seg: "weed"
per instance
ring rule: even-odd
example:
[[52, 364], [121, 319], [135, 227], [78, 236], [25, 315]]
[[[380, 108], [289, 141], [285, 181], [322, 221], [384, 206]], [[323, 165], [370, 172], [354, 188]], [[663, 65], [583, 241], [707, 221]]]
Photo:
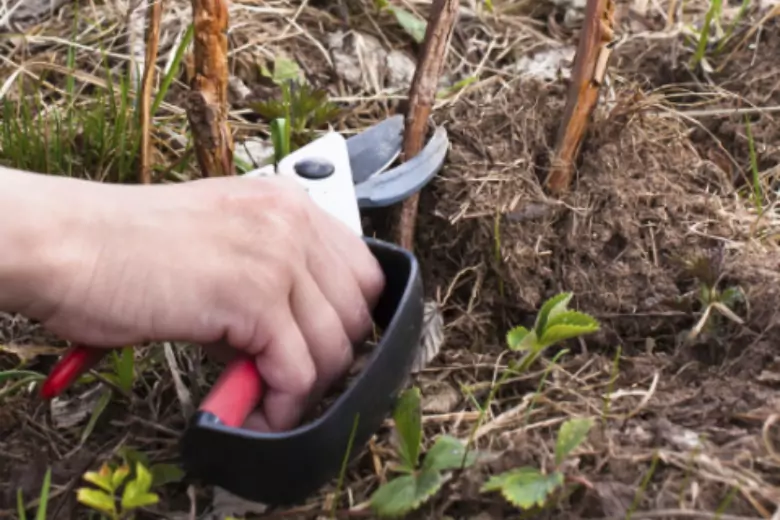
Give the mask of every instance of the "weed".
[[476, 462], [477, 454], [473, 453], [467, 455], [465, 446], [459, 439], [446, 435], [439, 436], [419, 464], [422, 433], [420, 390], [415, 387], [404, 392], [400, 397], [394, 413], [395, 429], [399, 439], [398, 455], [401, 463], [391, 469], [404, 474], [379, 487], [371, 497], [371, 505], [376, 514], [382, 517], [394, 517], [404, 515], [418, 508], [438, 492], [446, 481], [445, 472], [471, 466]]
[[560, 468], [563, 463], [572, 451], [578, 447], [586, 438], [594, 422], [591, 418], [577, 418], [565, 421], [559, 429], [555, 448], [555, 469], [549, 473], [545, 473], [538, 469], [530, 466], [525, 466], [508, 471], [492, 477], [482, 486], [481, 491], [485, 493], [494, 492], [500, 492], [508, 502], [522, 509], [530, 509], [537, 506], [543, 508], [552, 494], [558, 489], [562, 487], [565, 481], [565, 474]]
[[264, 68], [261, 72], [281, 88], [281, 96], [261, 102], [254, 103], [250, 105], [255, 112], [270, 123], [274, 152], [274, 159], [276, 164], [285, 156], [310, 142], [314, 136], [314, 131], [331, 122], [340, 112], [339, 107], [329, 101], [325, 90], [315, 88], [302, 78], [296, 63], [285, 59], [276, 59], [273, 74]]
[[156, 504], [160, 499], [156, 493], [150, 492], [153, 482], [152, 475], [143, 463], [135, 462], [135, 473], [129, 481], [131, 474], [130, 466], [126, 463], [114, 468], [105, 462], [98, 472], [90, 471], [84, 474], [83, 479], [98, 487], [82, 487], [77, 492], [78, 501], [88, 507], [103, 514], [105, 518], [112, 520], [128, 520], [133, 518], [136, 509]]

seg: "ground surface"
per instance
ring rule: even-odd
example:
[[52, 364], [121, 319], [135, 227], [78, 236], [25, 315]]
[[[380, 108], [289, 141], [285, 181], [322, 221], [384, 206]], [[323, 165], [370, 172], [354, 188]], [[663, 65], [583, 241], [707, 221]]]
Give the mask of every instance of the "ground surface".
[[[473, 2], [464, 2], [442, 83], [443, 90], [473, 77], [465, 88], [444, 90], [433, 117], [447, 128], [453, 145], [445, 169], [421, 198], [417, 249], [430, 298], [439, 302], [445, 326], [441, 352], [415, 380], [423, 392], [427, 446], [441, 432], [467, 440], [480, 414], [465, 389], [482, 403], [511, 354], [504, 353], [504, 336], [512, 325], [530, 325], [543, 301], [561, 291], [574, 292], [573, 306], [601, 320], [601, 332], [564, 345], [570, 350], [552, 365], [548, 360], [502, 386], [476, 433], [477, 446], [497, 456], [453, 478], [418, 514], [422, 518], [516, 518], [521, 514], [498, 495], [477, 492], [487, 475], [524, 464], [550, 468], [557, 426], [567, 418], [590, 416], [599, 420], [567, 470], [578, 483], [544, 510], [526, 514], [538, 518], [627, 518], [716, 518], [716, 512], [741, 518], [777, 518], [780, 507], [780, 320], [777, 309], [780, 302], [780, 78], [777, 4], [751, 4], [727, 41], [710, 41], [705, 66], [690, 66], [707, 3], [618, 2], [618, 35], [609, 81], [583, 148], [573, 192], [560, 200], [549, 199], [540, 186], [563, 108], [568, 63], [580, 26], [581, 6], [558, 2], [496, 2], [493, 16]], [[114, 397], [85, 439], [81, 439], [102, 388], [97, 382], [78, 386], [62, 408], [53, 409], [36, 398], [32, 382], [0, 381], [0, 517], [15, 518], [16, 490], [33, 500], [48, 465], [53, 466], [52, 518], [77, 518], [85, 513], [73, 500], [83, 472], [115, 458], [120, 446], [132, 447], [156, 462], [175, 461], [177, 437], [184, 425], [183, 401], [197, 401], [215, 369], [202, 372], [193, 349], [182, 349], [171, 359], [159, 347], [140, 353], [131, 400]], [[392, 17], [369, 2], [272, 2], [243, 0], [231, 6], [232, 121], [239, 141], [266, 133], [267, 124], [249, 111], [247, 101], [276, 93], [259, 74], [260, 64], [270, 69], [279, 55], [296, 60], [314, 86], [329, 88], [330, 99], [346, 109], [336, 126], [346, 133], [400, 110], [418, 47]], [[123, 3], [81, 2], [77, 27], [74, 7], [10, 18], [0, 71], [5, 99], [16, 102], [41, 77], [46, 104], [61, 106], [69, 59], [73, 59], [76, 108], [87, 112], [89, 99], [107, 91], [100, 47], [115, 73], [125, 70], [139, 34]], [[170, 182], [196, 174], [193, 160], [183, 152], [187, 128], [181, 101], [183, 75], [178, 76], [156, 114], [159, 170]], [[4, 316], [0, 325], [0, 370], [18, 367], [45, 372], [55, 358], [47, 347], [63, 344], [20, 317]], [[350, 470], [336, 510], [343, 516], [372, 516], [364, 506], [393, 457], [384, 430]], [[164, 500], [143, 517], [180, 518], [242, 516], [241, 505], [205, 487], [188, 494], [186, 483], [170, 483], [158, 490]], [[89, 155], [100, 134], [85, 122], [67, 151], [77, 158], [73, 172], [116, 181], [122, 168]], [[162, 23], [159, 66], [166, 69], [190, 18], [188, 3], [168, 1]], [[688, 338], [706, 310], [697, 297], [707, 280], [744, 295], [729, 306], [736, 320], [715, 311], [697, 336]], [[300, 508], [263, 515], [304, 518], [327, 517], [335, 485]], [[56, 167], [31, 163], [5, 135], [2, 155], [7, 164], [55, 173]], [[727, 32], [741, 5], [725, 4], [721, 24]], [[750, 198], [755, 173], [760, 179], [760, 202]], [[404, 3], [426, 14], [427, 3]], [[127, 124], [106, 116], [109, 129]], [[175, 387], [173, 373], [183, 378], [183, 389]], [[698, 270], [684, 267], [699, 258]]]

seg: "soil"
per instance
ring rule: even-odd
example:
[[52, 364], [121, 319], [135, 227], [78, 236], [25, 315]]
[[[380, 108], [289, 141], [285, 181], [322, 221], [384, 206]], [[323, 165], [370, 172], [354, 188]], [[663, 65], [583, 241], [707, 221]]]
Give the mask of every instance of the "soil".
[[[438, 300], [445, 322], [445, 340], [438, 356], [412, 381], [422, 389], [427, 447], [440, 432], [468, 439], [479, 414], [465, 387], [482, 403], [506, 358], [505, 333], [515, 325], [531, 326], [543, 301], [565, 290], [573, 293], [572, 307], [598, 318], [600, 331], [550, 351], [548, 359], [568, 348], [546, 376], [541, 366], [503, 386], [477, 434], [477, 447], [494, 456], [454, 478], [411, 518], [518, 518], [518, 511], [497, 494], [478, 493], [481, 484], [490, 474], [524, 465], [551, 468], [557, 426], [568, 417], [595, 416], [598, 423], [567, 468], [578, 484], [545, 510], [534, 510], [530, 518], [625, 518], [631, 507], [635, 518], [714, 518], [715, 511], [741, 518], [770, 518], [780, 510], [780, 305], [780, 120], [776, 108], [780, 103], [780, 33], [775, 16], [741, 48], [726, 47], [711, 63], [712, 73], [688, 66], [694, 48], [681, 34], [664, 32], [665, 18], [658, 13], [621, 22], [628, 38], [617, 46], [611, 62], [611, 82], [590, 124], [571, 191], [558, 200], [545, 193], [542, 184], [565, 102], [566, 80], [540, 80], [512, 73], [510, 57], [488, 55], [494, 81], [480, 81], [434, 112], [434, 120], [447, 128], [452, 144], [444, 169], [421, 196], [416, 246], [429, 298]], [[164, 361], [151, 366], [142, 383], [145, 400], [112, 403], [85, 445], [78, 444], [85, 423], [65, 429], [53, 427], [49, 409], [30, 392], [0, 396], [0, 517], [15, 517], [16, 489], [35, 497], [47, 464], [54, 464], [56, 518], [80, 518], [73, 496], [86, 467], [94, 469], [124, 444], [140, 447], [156, 461], [176, 460], [176, 437], [186, 425]], [[576, 43], [576, 28], [565, 25], [562, 7], [483, 22], [467, 17], [453, 39], [459, 57], [480, 61], [486, 33]], [[382, 430], [350, 469], [345, 482], [351, 498], [339, 501], [340, 516], [372, 516], [368, 510], [346, 510], [367, 500], [386, 475], [377, 468], [393, 460], [390, 430]], [[359, 92], [319, 58], [313, 40], [299, 36], [277, 46], [295, 56], [312, 79], [335, 94]], [[1, 326], [3, 344], [60, 344], [23, 319], [7, 316]], [[190, 518], [186, 482], [162, 488], [163, 502], [149, 518]], [[706, 308], [699, 298], [706, 285], [741, 295], [726, 314], [715, 308], [706, 326], [692, 336]], [[335, 481], [302, 507], [249, 517], [321, 518], [335, 491]], [[393, 99], [374, 102], [363, 91], [347, 124], [379, 117], [399, 107]], [[751, 198], [751, 157], [744, 113], [733, 113], [746, 108], [757, 161], [766, 189], [760, 217]], [[341, 23], [306, 10], [300, 21], [320, 44]], [[236, 72], [254, 92], [264, 89], [243, 53], [236, 58]], [[197, 395], [212, 379], [190, 366], [184, 381]], [[764, 14], [753, 9], [735, 37], [738, 41]], [[197, 510], [210, 503], [213, 489], [197, 487]], [[382, 24], [387, 39], [400, 48], [403, 34]], [[46, 372], [53, 358], [42, 356], [26, 368]], [[458, 59], [451, 56], [445, 73], [459, 80]], [[285, 25], [265, 19], [256, 23], [265, 30], [280, 30]], [[353, 13], [355, 25], [372, 34], [370, 22]], [[0, 369], [15, 366], [16, 358], [0, 354]], [[252, 40], [248, 32], [235, 36], [237, 43]]]

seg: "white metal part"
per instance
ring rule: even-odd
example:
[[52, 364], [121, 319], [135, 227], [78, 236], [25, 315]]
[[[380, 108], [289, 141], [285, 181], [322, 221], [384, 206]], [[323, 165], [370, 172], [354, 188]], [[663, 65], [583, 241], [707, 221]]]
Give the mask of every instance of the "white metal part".
[[[351, 171], [349, 154], [344, 137], [335, 132], [329, 132], [316, 140], [297, 150], [281, 160], [275, 172], [272, 165], [248, 172], [242, 176], [252, 178], [262, 177], [275, 174], [294, 178], [300, 183], [319, 206], [342, 222], [359, 235], [363, 235], [360, 214]], [[308, 178], [301, 175], [296, 171], [296, 165], [306, 161], [315, 162], [325, 169], [331, 164], [334, 172], [323, 178]]]

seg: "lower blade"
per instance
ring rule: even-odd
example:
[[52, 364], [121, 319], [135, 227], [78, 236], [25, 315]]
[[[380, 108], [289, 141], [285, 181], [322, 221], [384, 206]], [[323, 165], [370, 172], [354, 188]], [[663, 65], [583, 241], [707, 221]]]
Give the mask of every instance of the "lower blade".
[[449, 144], [446, 131], [443, 127], [438, 127], [427, 145], [419, 154], [395, 168], [386, 172], [375, 175], [364, 182], [355, 186], [357, 200], [360, 208], [373, 208], [389, 206], [407, 198], [420, 190], [435, 177], [443, 164], [448, 150]]
[[346, 140], [354, 184], [360, 184], [373, 175], [386, 169], [400, 154], [402, 147], [404, 120], [403, 115], [395, 115]]

